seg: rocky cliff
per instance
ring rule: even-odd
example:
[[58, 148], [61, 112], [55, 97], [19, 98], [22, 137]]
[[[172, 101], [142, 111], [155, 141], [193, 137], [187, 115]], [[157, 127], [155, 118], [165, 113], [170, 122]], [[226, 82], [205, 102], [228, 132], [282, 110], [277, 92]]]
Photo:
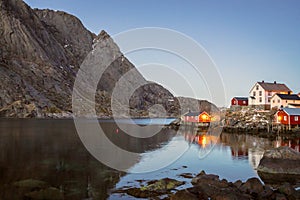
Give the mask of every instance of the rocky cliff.
[[[107, 46], [116, 47], [116, 55], [118, 55], [105, 71], [98, 84], [95, 97], [97, 115], [101, 117], [108, 117], [112, 116], [111, 102], [114, 88], [121, 77], [130, 71], [134, 71], [133, 77], [136, 82], [143, 83], [142, 86], [136, 89], [130, 98], [127, 103], [120, 100], [116, 103], [116, 107], [121, 110], [125, 107], [129, 107], [131, 116], [139, 117], [142, 116], [149, 116], [148, 108], [153, 108], [153, 104], [160, 104], [166, 111], [168, 116], [177, 116], [180, 112], [179, 101], [167, 90], [160, 85], [146, 81], [129, 60], [124, 57], [108, 34], [104, 30], [97, 36], [86, 29], [76, 17], [61, 11], [32, 9], [21, 0], [0, 0], [0, 117], [68, 117], [72, 116], [72, 94], [74, 82], [79, 69], [85, 59], [93, 49], [106, 42], [111, 43]], [[106, 48], [99, 57], [104, 58], [114, 57], [113, 53], [107, 54], [110, 50]], [[155, 108], [153, 113], [159, 112], [159, 108]]]
[[[0, 96], [1, 116], [16, 117], [37, 116], [43, 116], [44, 113], [61, 113], [61, 111], [71, 112], [71, 93], [74, 80], [77, 71], [83, 59], [92, 48], [92, 44], [94, 35], [83, 27], [80, 21], [75, 17], [63, 12], [33, 10], [21, 0], [0, 0], [0, 47], [0, 78], [1, 82], [0, 89], [1, 91]], [[19, 109], [24, 108], [30, 104], [35, 108], [31, 112], [24, 115], [14, 109], [8, 109], [18, 101]], [[68, 24], [73, 28], [65, 25]], [[25, 108], [24, 113], [27, 113]], [[62, 26], [66, 27], [64, 30]]]

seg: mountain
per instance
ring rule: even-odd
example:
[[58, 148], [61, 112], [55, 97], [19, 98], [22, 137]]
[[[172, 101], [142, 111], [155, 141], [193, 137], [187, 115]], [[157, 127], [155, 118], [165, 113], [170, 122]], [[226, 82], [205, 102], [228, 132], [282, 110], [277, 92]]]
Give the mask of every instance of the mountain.
[[[15, 117], [30, 117], [40, 116], [45, 112], [50, 112], [71, 111], [71, 92], [75, 76], [82, 60], [92, 48], [92, 43], [95, 36], [85, 28], [77, 18], [64, 12], [58, 12], [47, 10], [33, 10], [21, 0], [0, 0], [0, 44], [1, 48], [0, 53], [0, 77], [1, 81], [0, 90], [0, 99], [1, 115]], [[32, 109], [29, 114], [26, 108], [29, 104]], [[71, 33], [70, 32], [76, 30], [81, 34]], [[71, 27], [65, 26], [68, 23]], [[63, 26], [67, 27], [65, 29], [61, 28]]]
[[[110, 36], [104, 30], [97, 36], [85, 28], [77, 17], [61, 11], [33, 9], [21, 0], [0, 0], [0, 81], [0, 117], [71, 117], [74, 113], [72, 113], [72, 93], [75, 80], [82, 64], [86, 63], [93, 51], [97, 50], [97, 70], [104, 70], [104, 61], [111, 59], [111, 63], [103, 73], [97, 86], [95, 97], [95, 108], [97, 116], [104, 117], [112, 117], [111, 101], [118, 112], [116, 117], [125, 117], [129, 115], [134, 117], [151, 116], [161, 116], [162, 107], [166, 110], [165, 116], [177, 116], [180, 112], [179, 101], [167, 90], [158, 84], [147, 81], [121, 52]], [[116, 99], [112, 98], [117, 84], [127, 72], [132, 72], [130, 78], [123, 86], [132, 87], [134, 83], [140, 86], [126, 99], [122, 98]], [[83, 116], [88, 115], [88, 109], [81, 113], [76, 113]], [[88, 89], [90, 83], [86, 82], [82, 90]], [[159, 103], [161, 107], [152, 106]]]

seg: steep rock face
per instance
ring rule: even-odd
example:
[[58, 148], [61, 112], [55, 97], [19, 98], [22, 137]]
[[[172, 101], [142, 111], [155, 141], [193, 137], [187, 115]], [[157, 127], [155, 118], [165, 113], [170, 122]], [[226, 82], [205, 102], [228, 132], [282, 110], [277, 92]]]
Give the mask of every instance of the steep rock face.
[[[36, 106], [36, 109], [43, 112], [52, 108], [56, 108], [66, 111], [71, 111], [71, 96], [72, 87], [77, 70], [84, 57], [92, 48], [93, 34], [84, 28], [76, 17], [63, 13], [57, 13], [53, 11], [48, 11], [50, 16], [57, 15], [59, 23], [53, 24], [45, 16], [42, 21], [39, 17], [43, 17], [44, 12], [39, 10], [34, 11], [21, 0], [0, 0], [0, 24], [1, 28], [0, 33], [0, 77], [1, 81], [0, 90], [0, 107], [4, 107], [19, 101], [25, 102], [25, 104], [33, 102]], [[64, 24], [68, 24], [73, 27], [72, 31], [78, 29], [84, 44], [70, 40], [74, 50], [65, 47], [63, 41], [66, 41], [67, 31], [61, 28]]]
[[[0, 77], [1, 81], [0, 88], [0, 116], [5, 117], [40, 117], [59, 116], [66, 112], [71, 113], [72, 106], [71, 97], [76, 74], [81, 64], [92, 49], [99, 43], [108, 38], [113, 42], [108, 34], [103, 31], [97, 36], [87, 30], [77, 18], [64, 12], [59, 11], [32, 9], [21, 0], [0, 0], [0, 47]], [[111, 96], [116, 84], [122, 76], [130, 70], [134, 70], [133, 77], [135, 80], [147, 85], [148, 83], [129, 61], [123, 56], [115, 59], [106, 70], [99, 82], [96, 94], [96, 108], [98, 116], [111, 116]], [[136, 116], [147, 115], [146, 107], [140, 106], [142, 101], [147, 105], [156, 104], [158, 95], [163, 93], [168, 98], [173, 98], [173, 95], [157, 84], [151, 83], [153, 90], [141, 87], [135, 96], [131, 98], [135, 102], [140, 103], [130, 105], [123, 102], [118, 102], [117, 108], [129, 107], [133, 110], [132, 114]], [[172, 109], [166, 108], [171, 113], [177, 113], [173, 105]], [[117, 54], [122, 55], [115, 43]], [[114, 55], [111, 53], [102, 56], [110, 57]], [[33, 108], [30, 112], [26, 114], [27, 108]]]
[[[174, 97], [168, 90], [157, 84], [147, 81], [129, 61], [122, 53], [117, 45], [105, 31], [102, 31], [95, 39], [95, 43], [92, 50], [85, 59], [77, 76], [77, 80], [75, 85], [77, 93], [73, 96], [76, 100], [75, 106], [73, 111], [76, 115], [81, 114], [87, 115], [93, 112], [94, 106], [92, 102], [94, 101], [94, 97], [92, 94], [95, 87], [97, 87], [95, 102], [96, 104], [96, 111], [97, 116], [105, 116], [126, 117], [140, 117], [159, 116], [160, 113], [163, 116], [174, 116], [178, 114], [179, 107], [172, 104], [167, 104], [168, 99], [172, 98], [173, 100]], [[152, 106], [160, 103], [161, 107], [153, 107]], [[163, 112], [159, 112], [163, 106]], [[149, 108], [152, 107], [151, 111], [149, 114]]]
[[79, 19], [71, 15], [61, 11], [55, 11], [47, 9], [46, 10], [34, 9], [34, 12], [39, 18], [44, 25], [48, 32], [51, 33], [59, 44], [63, 47], [67, 58], [69, 63], [76, 67], [80, 66], [81, 63], [84, 59], [89, 51], [90, 51], [93, 44], [93, 39], [96, 36], [90, 32], [84, 27]]
[[[76, 17], [61, 11], [32, 9], [21, 0], [0, 0], [0, 85], [0, 117], [57, 117], [72, 116], [72, 95], [74, 82], [80, 66], [85, 62], [87, 57], [100, 47], [100, 54], [95, 55], [100, 66], [91, 66], [104, 71], [97, 85], [95, 96], [95, 109], [98, 116], [103, 117], [111, 117], [113, 114], [111, 104], [118, 111], [117, 118], [130, 115], [135, 117], [148, 116], [177, 116], [180, 112], [179, 101], [167, 90], [158, 84], [147, 81], [121, 52], [110, 36], [104, 30], [97, 36], [86, 29]], [[126, 89], [122, 89], [118, 99], [112, 103], [115, 90], [119, 82], [130, 71], [129, 80], [120, 85]], [[106, 69], [101, 68], [106, 59], [112, 61]], [[124, 92], [134, 88], [129, 97], [123, 98]], [[88, 91], [88, 87], [81, 89]], [[161, 106], [153, 106], [157, 103]], [[136, 84], [140, 86], [135, 88]], [[93, 77], [94, 73], [89, 76]]]

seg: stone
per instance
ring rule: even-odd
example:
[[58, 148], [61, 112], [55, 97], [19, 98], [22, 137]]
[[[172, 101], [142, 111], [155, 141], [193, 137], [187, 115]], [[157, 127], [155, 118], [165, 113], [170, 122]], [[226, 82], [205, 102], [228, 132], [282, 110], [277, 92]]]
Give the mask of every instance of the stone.
[[206, 174], [202, 172], [192, 179], [191, 183], [194, 185], [200, 184], [203, 183], [218, 182], [219, 182], [219, 176], [212, 174]]
[[279, 192], [288, 196], [291, 195], [293, 195], [296, 191], [293, 186], [290, 185], [292, 184], [286, 183], [285, 183], [279, 187], [278, 190]]
[[237, 180], [237, 181], [233, 183], [237, 188], [241, 188], [240, 187], [243, 183], [241, 180]]
[[179, 186], [184, 184], [184, 182], [178, 181], [174, 179], [164, 178], [164, 179], [149, 181], [146, 186], [144, 186], [140, 188], [131, 188], [123, 190], [121, 190], [117, 191], [120, 193], [124, 192], [128, 194], [129, 195], [139, 198], [148, 198], [166, 194], [169, 194], [171, 190], [172, 190]]
[[264, 186], [264, 190], [260, 193], [258, 194], [260, 198], [261, 197], [263, 199], [267, 199], [271, 197], [273, 195], [274, 191], [268, 186]]
[[29, 193], [24, 196], [28, 198], [29, 198], [33, 200], [62, 200], [64, 199], [63, 195], [58, 188], [50, 187], [48, 188], [37, 191], [34, 191]]
[[262, 192], [263, 192], [264, 188], [263, 189], [263, 184], [261, 183], [259, 179], [255, 178], [252, 178], [248, 179], [244, 184], [243, 183], [239, 189], [244, 192], [251, 194], [253, 193], [258, 194]]
[[288, 147], [281, 147], [273, 149], [267, 150], [264, 154], [263, 158], [261, 160], [257, 169], [259, 175], [264, 182], [270, 184], [278, 184], [283, 183], [287, 181], [291, 183], [295, 184], [299, 183], [300, 177], [300, 153]]
[[36, 189], [40, 189], [45, 188], [48, 184], [46, 182], [34, 179], [28, 179], [19, 181], [13, 183], [13, 186], [21, 188], [27, 188], [31, 190]]
[[266, 173], [271, 173], [278, 174], [276, 173], [283, 174], [300, 174], [300, 153], [288, 147], [279, 147], [279, 148], [266, 151], [257, 169], [258, 171]]
[[282, 194], [278, 193], [275, 195], [275, 199], [278, 200], [287, 200], [286, 196]]
[[142, 191], [155, 191], [161, 193], [165, 193], [163, 192], [169, 191], [176, 188], [177, 187], [184, 184], [184, 182], [175, 180], [175, 179], [164, 178], [164, 179], [153, 181], [149, 182], [148, 185], [141, 188], [139, 189]]
[[180, 176], [184, 178], [192, 179], [193, 178], [193, 174], [189, 173], [183, 173], [178, 176]]
[[173, 195], [171, 195], [170, 200], [198, 200], [197, 196], [191, 193], [186, 190], [181, 190], [177, 192]]

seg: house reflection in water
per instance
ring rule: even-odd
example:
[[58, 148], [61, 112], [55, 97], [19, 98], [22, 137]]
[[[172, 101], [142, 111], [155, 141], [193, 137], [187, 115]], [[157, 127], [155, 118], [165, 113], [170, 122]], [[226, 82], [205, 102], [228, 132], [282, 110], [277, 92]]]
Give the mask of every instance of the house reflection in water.
[[188, 131], [184, 131], [186, 132], [183, 132], [184, 137], [186, 141], [187, 141], [191, 144], [198, 144], [199, 147], [204, 148], [211, 148], [213, 145], [218, 143], [218, 137], [216, 136], [207, 134], [207, 132], [195, 132], [193, 133]]
[[220, 146], [226, 146], [230, 147], [232, 159], [241, 159], [248, 160], [254, 170], [257, 168], [264, 154], [265, 150], [277, 147], [284, 146], [288, 146], [299, 152], [299, 148], [300, 138], [292, 140], [284, 140], [280, 137], [276, 138], [276, 140], [272, 141], [266, 138], [262, 138], [250, 135], [242, 134], [236, 134], [222, 133], [219, 137], [211, 135], [206, 132], [199, 132], [191, 130], [186, 130], [182, 132], [183, 137], [184, 135], [185, 140], [192, 144], [198, 145], [202, 149], [207, 149], [211, 148], [216, 144]]
[[283, 141], [282, 137], [278, 137], [275, 141], [272, 141], [268, 139], [244, 134], [234, 134], [222, 133], [221, 137], [220, 138], [220, 142], [229, 146], [230, 146], [232, 154], [232, 157], [236, 159], [248, 159], [253, 168], [255, 169], [258, 167], [259, 163], [262, 158], [265, 151], [266, 150], [282, 146], [288, 146], [299, 152], [299, 143], [300, 139], [288, 140]]
[[277, 137], [275, 142], [274, 140], [274, 147], [287, 146], [293, 149], [298, 152], [300, 152], [300, 139], [298, 138], [299, 139], [289, 140], [283, 140], [282, 137]]

